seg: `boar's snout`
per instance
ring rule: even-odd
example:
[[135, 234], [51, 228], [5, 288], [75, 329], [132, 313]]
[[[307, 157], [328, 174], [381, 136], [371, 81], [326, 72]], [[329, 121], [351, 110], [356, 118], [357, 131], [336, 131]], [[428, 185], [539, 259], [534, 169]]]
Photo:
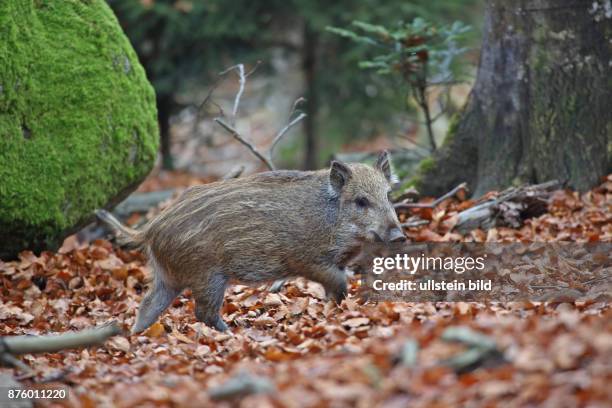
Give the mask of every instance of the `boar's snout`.
[[388, 242], [393, 243], [405, 242], [406, 238], [400, 226], [393, 226], [389, 232], [388, 238]]
[[406, 241], [406, 238], [400, 226], [393, 226], [387, 231], [386, 235], [387, 239], [383, 239], [379, 233], [374, 230], [369, 230], [369, 234], [372, 241], [377, 242], [397, 243]]

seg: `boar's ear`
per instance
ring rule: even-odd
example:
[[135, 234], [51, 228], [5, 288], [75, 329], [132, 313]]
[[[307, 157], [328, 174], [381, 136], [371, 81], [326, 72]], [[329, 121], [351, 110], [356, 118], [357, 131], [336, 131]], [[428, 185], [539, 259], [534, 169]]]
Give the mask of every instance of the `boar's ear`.
[[383, 173], [388, 182], [392, 184], [397, 183], [398, 180], [392, 169], [391, 161], [389, 153], [386, 150], [382, 151], [377, 160], [375, 167]]
[[330, 187], [335, 194], [339, 194], [342, 189], [351, 177], [352, 173], [349, 167], [345, 163], [338, 161], [333, 160], [331, 164], [330, 171], [329, 179], [330, 183]]

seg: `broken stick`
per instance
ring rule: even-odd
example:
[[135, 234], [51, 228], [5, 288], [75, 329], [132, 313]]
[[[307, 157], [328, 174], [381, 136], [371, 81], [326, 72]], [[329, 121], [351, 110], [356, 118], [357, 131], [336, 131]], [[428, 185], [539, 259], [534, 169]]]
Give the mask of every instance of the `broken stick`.
[[95, 345], [103, 343], [110, 337], [120, 334], [122, 330], [115, 321], [95, 328], [83, 330], [78, 332], [72, 332], [55, 335], [35, 336], [12, 336], [0, 337], [0, 355], [8, 354], [12, 356], [16, 355], [34, 353], [54, 352], [70, 348], [75, 348]]
[[466, 210], [459, 213], [455, 229], [462, 233], [478, 228], [485, 230], [498, 226], [508, 226], [514, 228], [519, 228], [525, 219], [539, 216], [546, 211], [550, 194], [562, 185], [557, 179], [540, 184], [509, 188], [503, 191], [495, 198], [481, 202]]
[[438, 205], [445, 200], [454, 196], [461, 190], [467, 191], [467, 183], [461, 183], [450, 191], [434, 201], [430, 203], [409, 203], [403, 202], [395, 204], [394, 207], [397, 211], [398, 210], [417, 208], [434, 208]]

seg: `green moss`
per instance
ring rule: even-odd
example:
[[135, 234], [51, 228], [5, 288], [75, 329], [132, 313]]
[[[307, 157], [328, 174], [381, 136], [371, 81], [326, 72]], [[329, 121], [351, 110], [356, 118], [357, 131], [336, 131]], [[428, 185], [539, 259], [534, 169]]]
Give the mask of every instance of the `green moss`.
[[450, 120], [448, 130], [444, 140], [442, 146], [447, 146], [451, 144], [457, 132], [458, 127], [461, 120], [461, 113], [458, 112], [453, 115]]
[[415, 175], [403, 183], [402, 184], [397, 190], [398, 194], [396, 195], [398, 196], [405, 191], [410, 188], [416, 188], [418, 191], [418, 187], [422, 179], [420, 175]]
[[418, 173], [425, 173], [431, 170], [435, 167], [435, 162], [433, 158], [429, 157], [424, 159], [419, 163], [418, 169]]
[[158, 134], [154, 93], [134, 52], [112, 12], [103, 0], [77, 1], [5, 0], [0, 3], [0, 256], [6, 256], [22, 248], [40, 249], [57, 245], [67, 231], [91, 216], [92, 210], [105, 205], [112, 199], [140, 181], [152, 169], [158, 145]]
[[422, 187], [422, 183], [425, 174], [435, 168], [436, 163], [433, 157], [428, 157], [422, 160], [421, 160], [417, 167], [415, 174], [404, 182], [398, 190], [399, 191], [404, 191], [409, 188], [414, 188], [421, 192]]

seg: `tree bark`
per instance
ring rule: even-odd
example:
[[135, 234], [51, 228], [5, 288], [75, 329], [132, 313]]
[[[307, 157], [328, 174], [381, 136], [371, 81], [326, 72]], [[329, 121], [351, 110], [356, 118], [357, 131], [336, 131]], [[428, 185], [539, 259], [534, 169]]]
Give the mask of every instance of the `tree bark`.
[[317, 154], [316, 115], [318, 107], [316, 81], [317, 58], [316, 54], [318, 39], [317, 33], [313, 31], [307, 22], [304, 23], [303, 46], [303, 60], [302, 62], [305, 79], [306, 93], [306, 111], [307, 115], [304, 121], [305, 147], [304, 168], [308, 170], [317, 168]]
[[498, 190], [521, 183], [541, 183], [548, 180], [557, 179], [580, 191], [586, 190], [601, 182], [601, 177], [612, 171], [612, 108], [610, 91], [612, 87], [612, 20], [604, 10], [604, 1], [566, 0], [487, 0], [482, 48], [477, 80], [456, 126], [452, 126], [443, 147], [434, 154], [432, 162], [417, 179], [421, 192], [430, 195], [439, 195], [465, 180], [477, 196], [491, 190]]
[[157, 95], [158, 118], [160, 131], [160, 150], [162, 157], [162, 167], [167, 170], [171, 170], [174, 168], [173, 159], [171, 153], [170, 118], [172, 114], [173, 104], [173, 99], [172, 95]]

